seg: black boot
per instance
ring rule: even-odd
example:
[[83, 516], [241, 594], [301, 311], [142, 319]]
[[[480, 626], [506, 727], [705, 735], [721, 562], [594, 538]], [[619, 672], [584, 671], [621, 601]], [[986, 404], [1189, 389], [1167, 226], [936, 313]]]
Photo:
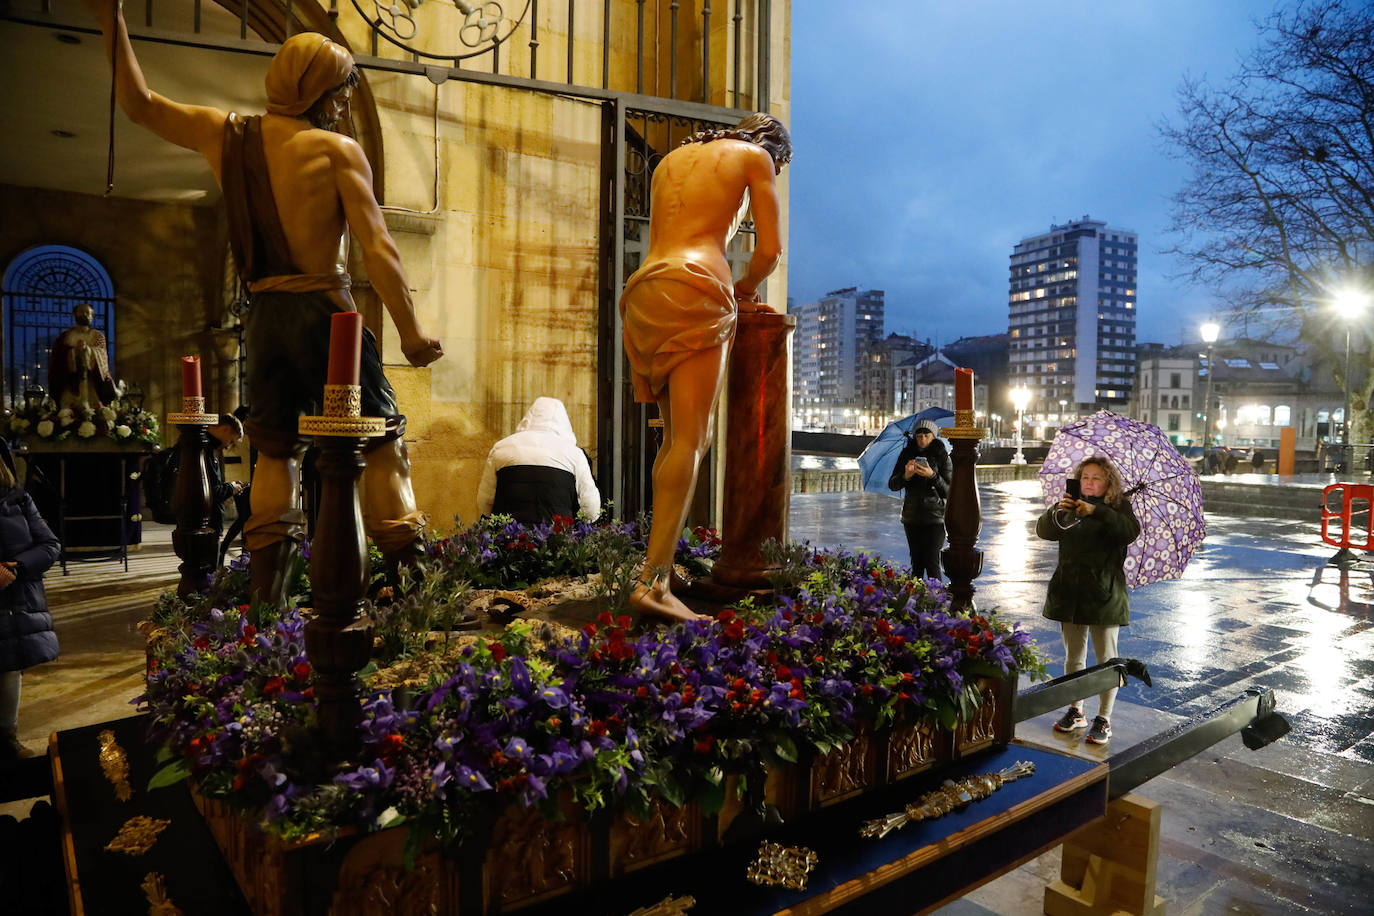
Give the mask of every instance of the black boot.
[[35, 757], [37, 754], [19, 741], [14, 731], [4, 730], [0, 732], [0, 761], [11, 761]]
[[250, 604], [254, 609], [262, 602], [274, 607], [279, 611], [285, 611], [298, 546], [293, 540], [282, 540], [250, 552]]

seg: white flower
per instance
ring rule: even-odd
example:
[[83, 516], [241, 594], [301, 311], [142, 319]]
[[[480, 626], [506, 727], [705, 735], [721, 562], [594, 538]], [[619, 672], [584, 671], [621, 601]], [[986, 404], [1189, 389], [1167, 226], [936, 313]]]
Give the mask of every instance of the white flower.
[[83, 438], [89, 438], [95, 435], [96, 431], [95, 425], [89, 421], [84, 421], [77, 427], [77, 436]]
[[62, 408], [58, 413], [58, 417], [64, 424], [71, 422], [74, 418], [74, 414], [71, 408]]
[[127, 425], [121, 424], [114, 427], [114, 433], [119, 438], [126, 438], [130, 436], [132, 432], [131, 428]]
[[37, 424], [36, 431], [39, 436], [43, 438], [48, 438], [53, 434], [54, 428], [54, 423], [50, 420], [42, 420]]
[[21, 417], [14, 417], [11, 421], [11, 431], [21, 433], [27, 430], [31, 424], [29, 420]]
[[108, 406], [100, 407], [100, 413], [107, 425], [114, 423], [117, 415], [115, 410]]

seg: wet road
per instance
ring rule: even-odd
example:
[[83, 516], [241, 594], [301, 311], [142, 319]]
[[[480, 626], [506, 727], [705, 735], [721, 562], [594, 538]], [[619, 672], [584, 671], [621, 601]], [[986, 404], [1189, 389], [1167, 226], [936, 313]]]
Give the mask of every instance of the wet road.
[[[1324, 564], [1335, 550], [1320, 541], [1316, 519], [1287, 522], [1215, 516], [1208, 519], [1208, 537], [1181, 579], [1156, 583], [1131, 591], [1132, 624], [1121, 632], [1120, 654], [1146, 661], [1155, 682], [1153, 690], [1133, 681], [1118, 698], [1184, 717], [1221, 704], [1253, 685], [1272, 687], [1295, 729], [1291, 740], [1318, 751], [1374, 763], [1374, 630], [1370, 607], [1374, 583], [1369, 562], [1345, 573]], [[1000, 610], [1030, 629], [1051, 659], [1051, 675], [1064, 673], [1058, 626], [1040, 616], [1045, 590], [1057, 559], [1057, 545], [1034, 537], [1034, 522], [1042, 506], [1038, 481], [1017, 481], [980, 487], [983, 523], [978, 546], [984, 551], [984, 572], [975, 582], [977, 607]], [[909, 558], [898, 518], [899, 500], [870, 493], [794, 494], [791, 511], [791, 537], [823, 545], [872, 550], [887, 559], [905, 563]]]

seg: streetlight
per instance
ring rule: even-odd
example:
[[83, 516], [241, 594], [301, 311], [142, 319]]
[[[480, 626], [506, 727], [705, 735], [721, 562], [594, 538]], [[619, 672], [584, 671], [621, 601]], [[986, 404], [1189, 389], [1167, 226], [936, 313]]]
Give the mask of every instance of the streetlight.
[[1017, 412], [1017, 419], [1015, 429], [1015, 453], [1011, 460], [1011, 465], [1025, 465], [1027, 462], [1022, 450], [1023, 440], [1022, 428], [1023, 412], [1030, 399], [1030, 391], [1023, 385], [1011, 391], [1011, 399]]
[[1206, 399], [1204, 418], [1203, 442], [1204, 454], [1211, 444], [1213, 389], [1214, 370], [1213, 355], [1213, 346], [1218, 338], [1220, 331], [1220, 326], [1214, 322], [1206, 322], [1200, 328], [1201, 339], [1207, 344], [1206, 356], [1207, 366], [1207, 376]]
[[1352, 420], [1351, 372], [1350, 351], [1351, 326], [1364, 315], [1369, 303], [1369, 295], [1361, 290], [1346, 288], [1336, 294], [1333, 304], [1336, 311], [1345, 322], [1345, 368], [1344, 372], [1345, 390], [1344, 420], [1343, 424], [1341, 462], [1343, 468], [1348, 474], [1351, 470], [1350, 431]]

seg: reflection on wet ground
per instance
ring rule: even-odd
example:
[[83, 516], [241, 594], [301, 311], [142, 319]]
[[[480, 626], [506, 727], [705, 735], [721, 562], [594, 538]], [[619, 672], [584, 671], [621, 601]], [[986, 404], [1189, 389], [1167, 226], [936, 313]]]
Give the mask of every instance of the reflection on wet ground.
[[[1317, 517], [1285, 521], [1209, 516], [1208, 537], [1182, 579], [1152, 584], [1131, 592], [1132, 624], [1121, 633], [1120, 654], [1147, 662], [1155, 688], [1133, 682], [1118, 695], [1112, 743], [1104, 751], [1050, 731], [1054, 713], [1020, 725], [1018, 738], [1101, 759], [1236, 697], [1250, 686], [1271, 687], [1294, 730], [1274, 745], [1252, 753], [1234, 736], [1140, 787], [1139, 794], [1166, 803], [1158, 887], [1173, 913], [1367, 913], [1374, 894], [1374, 616], [1374, 565], [1367, 560], [1347, 571], [1324, 565], [1335, 549], [1321, 542]], [[1034, 522], [1043, 505], [1037, 480], [980, 486], [984, 571], [976, 581], [978, 607], [999, 609], [1030, 630], [1049, 658], [1052, 677], [1063, 673], [1063, 653], [1057, 626], [1039, 615], [1058, 548], [1034, 536]], [[790, 536], [822, 545], [872, 551], [897, 562], [908, 561], [897, 499], [868, 493], [793, 494]], [[1058, 854], [1047, 854], [940, 911], [945, 914], [1039, 914], [1043, 885], [1057, 877]]]

